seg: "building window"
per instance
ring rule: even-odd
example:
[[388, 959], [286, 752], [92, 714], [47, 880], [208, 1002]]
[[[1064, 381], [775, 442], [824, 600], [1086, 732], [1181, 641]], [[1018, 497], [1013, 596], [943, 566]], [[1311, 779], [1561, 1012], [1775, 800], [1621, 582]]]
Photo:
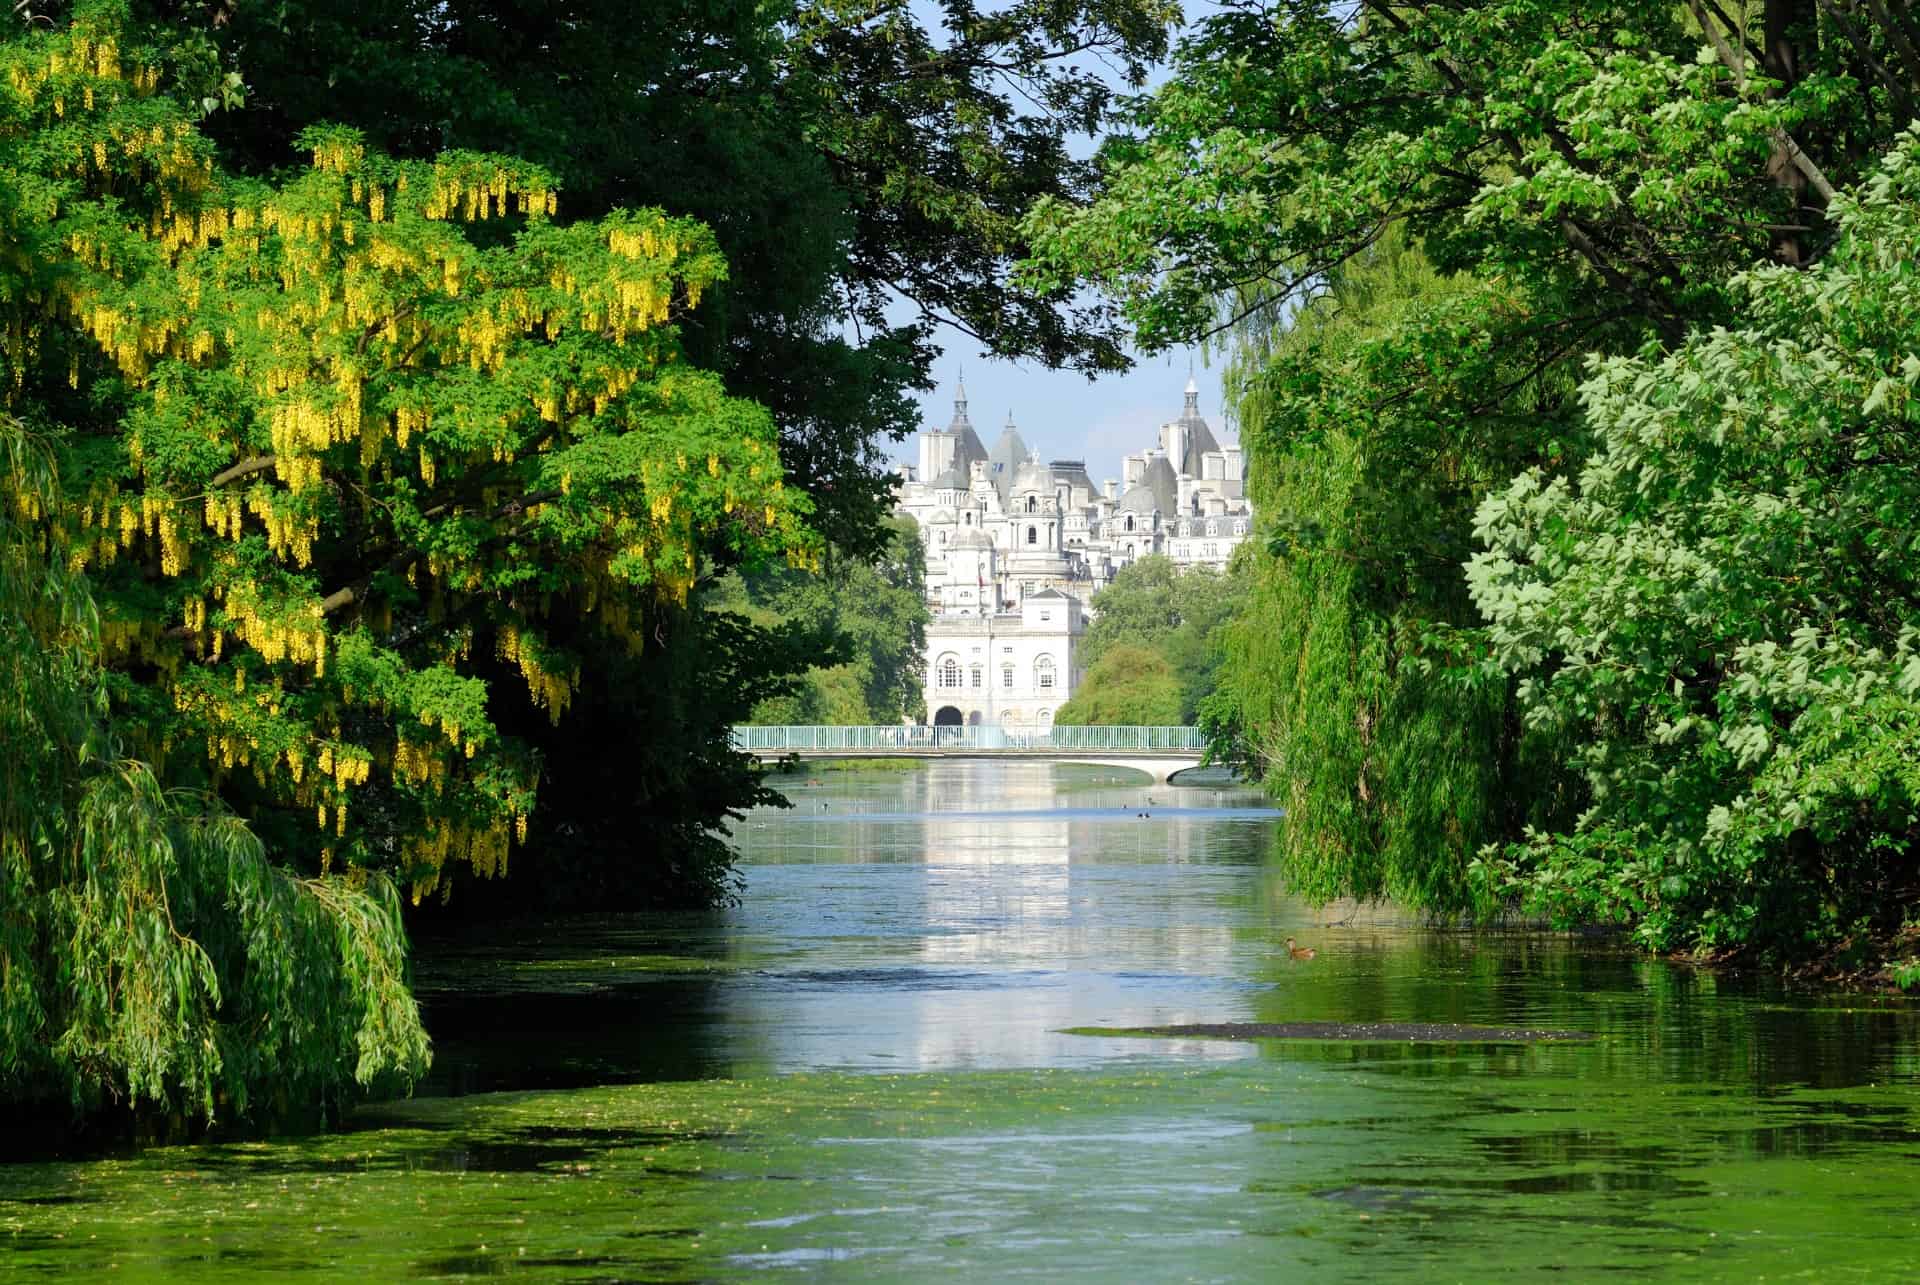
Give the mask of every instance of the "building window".
[[950, 656], [943, 658], [940, 665], [938, 685], [942, 688], [957, 688], [961, 687], [960, 668], [956, 658]]
[[1014, 686], [1014, 668], [1009, 665], [1002, 668], [1002, 684], [1004, 689], [1011, 690]]
[[1039, 612], [1039, 620], [1042, 622], [1046, 622], [1050, 621], [1050, 612], [1046, 611]]
[[1026, 511], [1030, 513], [1035, 512], [1038, 504], [1037, 497], [1030, 495], [1026, 498]]
[[970, 684], [973, 689], [980, 689], [983, 685], [983, 673], [982, 668], [978, 666], [973, 666], [970, 672], [971, 681]]
[[1206, 525], [1206, 535], [1211, 536], [1215, 536], [1219, 534], [1218, 523], [1214, 521], [1209, 521]]
[[1135, 519], [1130, 515], [1125, 518], [1124, 525], [1124, 529], [1129, 532], [1135, 530]]
[[1037, 528], [1029, 524], [1026, 533], [1026, 544], [1033, 545], [1037, 543]]
[[1050, 690], [1054, 687], [1055, 671], [1054, 664], [1051, 658], [1043, 655], [1036, 663], [1036, 685], [1039, 690]]

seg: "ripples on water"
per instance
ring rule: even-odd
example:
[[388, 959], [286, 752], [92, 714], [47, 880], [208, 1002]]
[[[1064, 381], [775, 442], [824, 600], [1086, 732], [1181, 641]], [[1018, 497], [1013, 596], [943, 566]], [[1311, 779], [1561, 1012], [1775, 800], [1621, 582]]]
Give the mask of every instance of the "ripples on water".
[[[1440, 935], [1380, 912], [1336, 923], [1287, 898], [1264, 864], [1278, 816], [1234, 788], [1147, 787], [1096, 769], [946, 761], [909, 773], [822, 773], [790, 782], [794, 809], [753, 814], [738, 829], [747, 889], [734, 911], [531, 924], [426, 946], [419, 977], [439, 1060], [421, 1098], [363, 1110], [347, 1132], [316, 1138], [152, 1151], [130, 1159], [0, 1167], [0, 1273], [167, 1280], [257, 1276], [682, 1280], [795, 1275], [838, 1278], [1373, 1279], [1393, 1270], [1467, 1281], [1504, 1274], [1901, 1279], [1920, 1275], [1915, 1020], [1906, 1005], [1852, 996], [1795, 998], [1591, 943], [1537, 934]], [[1592, 1031], [1586, 1045], [1264, 1044], [1063, 1035], [1065, 1027], [1231, 1022], [1409, 1021]], [[1316, 961], [1289, 960], [1287, 935], [1317, 946]]]

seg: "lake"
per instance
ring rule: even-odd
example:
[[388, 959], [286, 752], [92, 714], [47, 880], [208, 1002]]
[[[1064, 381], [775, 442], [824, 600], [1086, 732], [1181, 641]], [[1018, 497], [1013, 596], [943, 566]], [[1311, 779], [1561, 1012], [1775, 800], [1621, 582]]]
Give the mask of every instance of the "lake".
[[[434, 1074], [413, 1099], [364, 1107], [333, 1134], [167, 1148], [96, 1160], [0, 1165], [0, 1277], [218, 1281], [251, 1277], [695, 1281], [815, 1276], [829, 1279], [1376, 1280], [1396, 1271], [1432, 1281], [1539, 1275], [1764, 1280], [1905, 1279], [1920, 1271], [1920, 1020], [1897, 998], [1807, 994], [1649, 959], [1617, 943], [1536, 932], [1436, 932], [1384, 909], [1318, 911], [1289, 897], [1267, 863], [1279, 815], [1234, 785], [1154, 786], [1125, 771], [1006, 761], [940, 761], [892, 771], [817, 771], [785, 781], [795, 808], [751, 814], [737, 830], [745, 886], [733, 910], [496, 925], [420, 944], [419, 985], [437, 1050]], [[1584, 1033], [1579, 1042], [1246, 1041], [1077, 1034], [1073, 1030], [1232, 1022], [1452, 1023]]]

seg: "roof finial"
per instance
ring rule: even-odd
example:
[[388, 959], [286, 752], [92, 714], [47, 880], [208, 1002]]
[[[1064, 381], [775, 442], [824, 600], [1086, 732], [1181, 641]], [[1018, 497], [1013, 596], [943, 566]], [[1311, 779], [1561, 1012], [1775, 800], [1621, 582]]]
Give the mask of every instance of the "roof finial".
[[1198, 394], [1198, 386], [1194, 374], [1192, 360], [1190, 357], [1189, 362], [1189, 377], [1185, 389], [1185, 408], [1188, 416], [1196, 416], [1198, 412], [1197, 402]]

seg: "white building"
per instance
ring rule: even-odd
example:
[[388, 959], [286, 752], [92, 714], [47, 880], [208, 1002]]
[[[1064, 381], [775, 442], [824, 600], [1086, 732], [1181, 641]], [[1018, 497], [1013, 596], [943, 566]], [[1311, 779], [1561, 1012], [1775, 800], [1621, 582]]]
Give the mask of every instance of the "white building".
[[931, 622], [928, 632], [926, 707], [932, 720], [1031, 728], [1047, 725], [1078, 684], [1077, 641], [1085, 626], [1086, 602], [1131, 561], [1162, 553], [1178, 564], [1221, 568], [1252, 529], [1240, 447], [1219, 444], [1198, 409], [1198, 387], [1189, 379], [1182, 416], [1159, 429], [1159, 446], [1123, 458], [1122, 476], [1095, 488], [1081, 460], [1039, 461], [1009, 418], [991, 451], [984, 447], [969, 420], [964, 384], [959, 390], [951, 423], [920, 434], [918, 466], [901, 466], [896, 507], [916, 520], [925, 545]]
[[1047, 728], [1082, 676], [1074, 667], [1078, 641], [1086, 627], [1081, 601], [1049, 587], [1024, 598], [1017, 612], [935, 613], [927, 629], [926, 709], [932, 723], [1029, 729]]

